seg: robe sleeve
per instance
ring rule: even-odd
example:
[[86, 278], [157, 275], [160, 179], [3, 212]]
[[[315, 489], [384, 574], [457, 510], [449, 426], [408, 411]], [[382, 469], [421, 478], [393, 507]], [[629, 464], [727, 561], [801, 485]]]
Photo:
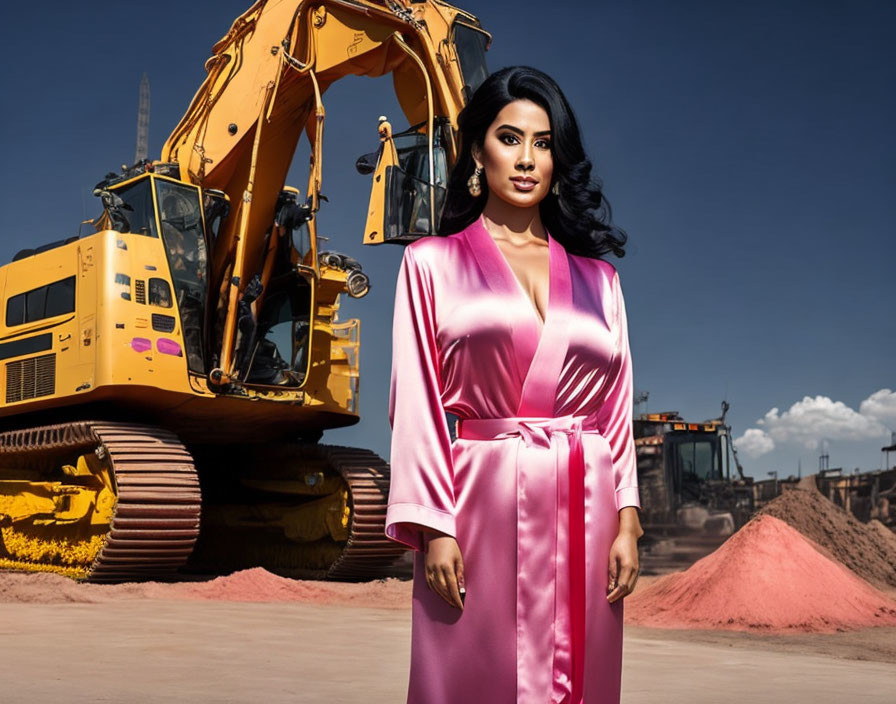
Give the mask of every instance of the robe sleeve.
[[615, 336], [616, 352], [606, 386], [606, 393], [601, 412], [601, 426], [611, 448], [617, 510], [627, 506], [641, 507], [638, 490], [637, 463], [633, 431], [633, 375], [625, 306], [618, 274], [614, 272], [612, 282], [612, 293], [614, 300]]
[[419, 264], [412, 247], [408, 246], [404, 251], [396, 288], [393, 319], [393, 340], [389, 416], [391, 428], [390, 487], [385, 529], [386, 536], [417, 550], [424, 550], [422, 525], [456, 538], [454, 483], [450, 438], [442, 400], [434, 317], [434, 304], [430, 274], [424, 262]]

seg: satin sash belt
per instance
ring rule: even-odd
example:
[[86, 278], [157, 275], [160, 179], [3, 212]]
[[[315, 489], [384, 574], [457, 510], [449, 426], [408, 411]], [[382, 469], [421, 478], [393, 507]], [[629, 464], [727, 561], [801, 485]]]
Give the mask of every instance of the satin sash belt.
[[[520, 436], [527, 447], [554, 448], [553, 435], [567, 435], [569, 451], [568, 468], [569, 504], [568, 508], [569, 584], [570, 634], [556, 633], [555, 642], [569, 642], [569, 654], [555, 652], [553, 679], [553, 690], [559, 698], [552, 701], [574, 704], [580, 704], [583, 696], [586, 600], [585, 587], [585, 468], [582, 433], [600, 433], [596, 428], [584, 428], [585, 415], [568, 415], [547, 418], [520, 417], [485, 419], [458, 419], [457, 424], [457, 437], [467, 439], [494, 440]], [[555, 621], [555, 632], [562, 626]], [[516, 466], [519, 479], [520, 466]]]

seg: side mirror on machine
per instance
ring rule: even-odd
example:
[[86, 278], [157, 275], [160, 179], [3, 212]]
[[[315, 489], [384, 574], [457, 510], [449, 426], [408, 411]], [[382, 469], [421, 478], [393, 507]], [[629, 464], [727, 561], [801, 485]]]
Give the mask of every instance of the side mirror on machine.
[[379, 150], [362, 155], [356, 160], [355, 167], [359, 174], [363, 175], [367, 175], [371, 174], [375, 171], [379, 156]]
[[119, 232], [124, 233], [130, 232], [130, 223], [123, 211], [127, 210], [133, 212], [134, 208], [115, 193], [106, 189], [96, 188], [92, 194], [100, 198], [104, 208], [108, 214], [114, 229]]

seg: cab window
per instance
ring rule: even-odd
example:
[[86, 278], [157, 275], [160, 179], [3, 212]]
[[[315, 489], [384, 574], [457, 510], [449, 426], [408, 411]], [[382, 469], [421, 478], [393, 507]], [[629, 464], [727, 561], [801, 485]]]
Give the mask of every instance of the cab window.
[[6, 327], [20, 325], [74, 312], [75, 308], [75, 276], [64, 279], [8, 298], [6, 309]]
[[124, 201], [125, 207], [120, 213], [128, 221], [128, 232], [154, 237], [158, 237], [151, 187], [151, 179], [145, 178], [131, 185], [115, 190], [115, 194]]

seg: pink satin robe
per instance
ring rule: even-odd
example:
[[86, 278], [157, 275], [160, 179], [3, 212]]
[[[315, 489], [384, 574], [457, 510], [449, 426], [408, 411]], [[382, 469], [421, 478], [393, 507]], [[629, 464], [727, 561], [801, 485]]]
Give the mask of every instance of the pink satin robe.
[[[569, 254], [553, 237], [549, 237], [550, 277], [549, 301], [544, 324], [494, 240], [478, 221], [457, 235], [419, 239], [405, 248], [397, 284], [393, 326], [393, 358], [389, 414], [392, 430], [390, 491], [385, 533], [415, 550], [409, 704], [618, 704], [621, 679], [623, 600], [607, 603], [609, 549], [618, 532], [618, 509], [639, 504], [632, 424], [632, 373], [623, 297], [615, 268], [608, 262]], [[421, 524], [455, 537], [463, 555], [466, 596], [464, 611], [452, 607], [426, 586]], [[462, 418], [455, 442], [450, 438], [445, 411]]]

